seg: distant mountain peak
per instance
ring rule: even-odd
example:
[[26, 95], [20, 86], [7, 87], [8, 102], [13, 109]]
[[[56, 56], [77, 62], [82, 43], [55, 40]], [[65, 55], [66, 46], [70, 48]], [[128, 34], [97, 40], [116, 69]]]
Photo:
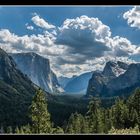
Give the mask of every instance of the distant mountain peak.
[[[100, 74], [95, 74], [95, 72], [89, 82], [89, 84], [87, 90], [87, 96], [89, 95], [93, 95], [93, 96], [97, 94], [97, 93], [102, 96], [112, 96], [126, 94], [130, 94], [132, 90], [133, 90], [137, 87], [140, 87], [140, 63], [133, 63], [129, 65], [123, 62], [119, 61], [115, 62], [108, 62], [105, 67], [102, 73]], [[93, 89], [95, 90], [92, 90]]]
[[125, 63], [120, 61], [115, 62], [111, 61], [108, 61], [106, 64], [102, 73], [103, 74], [106, 76], [115, 77], [117, 77], [122, 74], [127, 70], [128, 66], [129, 65]]
[[69, 80], [65, 86], [64, 91], [65, 89], [66, 93], [76, 94], [79, 93], [85, 94], [86, 92], [86, 91], [88, 84], [89, 79], [92, 77], [93, 72], [88, 72], [81, 74], [82, 75], [72, 77], [71, 80]]

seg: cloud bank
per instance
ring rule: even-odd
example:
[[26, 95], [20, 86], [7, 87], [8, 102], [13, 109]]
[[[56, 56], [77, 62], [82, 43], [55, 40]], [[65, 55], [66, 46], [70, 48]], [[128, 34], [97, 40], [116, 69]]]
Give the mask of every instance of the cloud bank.
[[[51, 66], [58, 76], [62, 75], [66, 76], [70, 76], [90, 71], [101, 70], [104, 66], [107, 61], [112, 60], [119, 60], [130, 63], [135, 61], [131, 58], [134, 58], [140, 55], [140, 47], [133, 44], [126, 38], [118, 36], [112, 37], [112, 35], [110, 27], [102, 23], [98, 18], [90, 17], [84, 15], [73, 19], [66, 19], [60, 27], [56, 27], [56, 26], [49, 23], [42, 18], [36, 14], [31, 19], [35, 25], [40, 28], [43, 28], [43, 32], [39, 34], [35, 35], [36, 34], [19, 36], [11, 32], [7, 29], [0, 29], [0, 47], [8, 52], [18, 53], [21, 52], [35, 52], [41, 55], [50, 59]], [[28, 29], [31, 26], [27, 25]]]

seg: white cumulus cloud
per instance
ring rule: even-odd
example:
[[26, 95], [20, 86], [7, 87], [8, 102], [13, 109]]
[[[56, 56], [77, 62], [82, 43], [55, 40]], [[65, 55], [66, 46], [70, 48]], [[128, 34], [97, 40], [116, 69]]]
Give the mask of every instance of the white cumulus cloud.
[[33, 16], [31, 20], [32, 20], [35, 25], [45, 29], [50, 29], [55, 28], [55, 26], [51, 24], [50, 24], [38, 15], [36, 14], [37, 15]]
[[[89, 71], [98, 70], [102, 70], [106, 62], [110, 60], [119, 60], [125, 62], [131, 62], [133, 61], [129, 58], [133, 58], [140, 55], [140, 47], [131, 43], [128, 39], [123, 37], [117, 36], [112, 37], [110, 27], [104, 24], [97, 18], [85, 16], [78, 17], [74, 19], [66, 19], [60, 27], [55, 27], [54, 25], [50, 24], [36, 14], [32, 19], [36, 25], [40, 27], [46, 29], [42, 33], [35, 35], [36, 34], [19, 36], [11, 32], [7, 29], [0, 29], [0, 47], [6, 51], [10, 53], [21, 52], [34, 52], [48, 58], [50, 62], [52, 69], [56, 72], [58, 76], [61, 75], [70, 76], [83, 73]], [[56, 30], [53, 28], [57, 28], [59, 30]], [[52, 29], [54, 30], [46, 30], [48, 29]], [[25, 26], [29, 26], [28, 24]]]
[[123, 18], [126, 19], [128, 24], [132, 27], [138, 27], [136, 28], [140, 29], [140, 6], [136, 6], [134, 7], [128, 11], [123, 14]]
[[103, 56], [105, 51], [109, 51], [111, 49], [105, 44], [107, 37], [108, 39], [111, 35], [110, 28], [102, 23], [98, 18], [90, 18], [86, 16], [80, 16], [82, 17], [78, 17], [75, 19], [66, 19], [63, 24], [59, 29], [58, 35], [56, 41], [57, 44], [67, 45], [69, 47], [68, 51], [71, 53], [75, 53], [76, 52], [81, 54], [86, 55], [93, 57], [98, 57]]

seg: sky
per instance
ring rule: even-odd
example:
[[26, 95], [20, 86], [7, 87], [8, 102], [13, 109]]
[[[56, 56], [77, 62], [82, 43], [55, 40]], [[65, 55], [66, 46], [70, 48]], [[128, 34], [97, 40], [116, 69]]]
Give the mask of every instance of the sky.
[[102, 70], [106, 62], [111, 60], [115, 61], [120, 60], [127, 63], [138, 62], [140, 61], [140, 7], [136, 6], [69, 6], [4, 6], [0, 6], [0, 47], [9, 53], [34, 52], [39, 54], [44, 57], [48, 58], [50, 61], [51, 67], [57, 76], [65, 76], [70, 77], [74, 75], [78, 75], [87, 72], [97, 70]]

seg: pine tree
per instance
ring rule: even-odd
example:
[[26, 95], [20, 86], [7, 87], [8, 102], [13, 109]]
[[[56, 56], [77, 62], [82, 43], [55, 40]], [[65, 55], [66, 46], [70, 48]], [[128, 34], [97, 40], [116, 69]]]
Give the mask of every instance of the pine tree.
[[129, 111], [126, 105], [125, 105], [123, 100], [121, 100], [118, 98], [114, 106], [112, 106], [112, 110], [113, 120], [113, 126], [118, 129], [124, 128], [128, 127], [126, 126], [128, 122]]
[[133, 128], [133, 127], [137, 125], [139, 120], [138, 119], [138, 115], [137, 111], [133, 108], [132, 107], [130, 111], [129, 109], [129, 117], [128, 115], [129, 119], [128, 117], [128, 123], [127, 121], [128, 126]]
[[103, 112], [101, 108], [100, 107], [101, 100], [100, 102], [99, 98], [95, 97], [90, 101], [88, 108], [87, 116], [86, 117], [88, 121], [89, 128], [89, 132], [92, 133], [103, 133], [104, 129], [103, 116]]
[[66, 129], [66, 133], [70, 133], [74, 134], [79, 133], [77, 134], [84, 133], [88, 133], [88, 129], [87, 124], [84, 118], [80, 113], [79, 115], [76, 111], [76, 113], [72, 114], [69, 119]]
[[104, 109], [103, 111], [104, 117], [103, 115], [104, 125], [104, 132], [107, 133], [109, 133], [107, 132], [111, 129], [113, 125], [112, 120], [111, 110], [109, 109]]
[[[140, 88], [137, 88], [134, 92], [129, 98], [127, 102], [127, 105], [129, 109], [129, 111], [131, 115], [130, 116], [130, 120], [132, 120], [132, 117], [134, 121], [133, 124], [137, 123], [139, 127], [140, 130]], [[133, 113], [134, 111], [134, 115]]]
[[70, 116], [66, 130], [67, 133], [75, 133], [73, 134], [77, 133], [80, 133], [80, 122], [79, 117], [77, 112], [75, 113]]
[[81, 114], [78, 114], [77, 111], [74, 115], [74, 119], [75, 123], [74, 126], [75, 133], [81, 133], [81, 126], [82, 128], [81, 119]]
[[30, 115], [29, 115], [31, 119], [32, 123], [32, 133], [52, 133], [52, 124], [50, 120], [50, 113], [48, 111], [47, 107], [47, 103], [44, 93], [39, 89], [36, 93], [32, 101], [32, 103], [29, 110], [30, 110]]
[[68, 121], [68, 123], [66, 127], [66, 133], [74, 133], [74, 128], [73, 127], [75, 126], [73, 126], [75, 122], [74, 115], [73, 113], [72, 113]]
[[80, 117], [81, 119], [80, 118], [81, 122], [81, 133], [87, 133], [85, 134], [89, 133], [89, 129], [88, 122], [86, 119], [87, 118], [81, 115]]
[[140, 117], [140, 88], [137, 88], [132, 96], [132, 104], [134, 105], [131, 105], [135, 108], [133, 109], [136, 109], [137, 112]]

